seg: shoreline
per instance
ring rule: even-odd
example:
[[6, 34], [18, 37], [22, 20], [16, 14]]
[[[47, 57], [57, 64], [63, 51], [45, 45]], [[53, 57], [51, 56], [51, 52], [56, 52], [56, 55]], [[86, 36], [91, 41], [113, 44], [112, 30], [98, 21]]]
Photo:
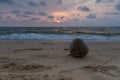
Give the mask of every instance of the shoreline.
[[[66, 42], [70, 42], [75, 39], [69, 40], [46, 40], [34, 39], [0, 39], [0, 41], [40, 41], [44, 42], [45, 40], [45, 42], [50, 41], [57, 41]], [[120, 42], [120, 40], [83, 40], [82, 38], [83, 41], [88, 42]]]

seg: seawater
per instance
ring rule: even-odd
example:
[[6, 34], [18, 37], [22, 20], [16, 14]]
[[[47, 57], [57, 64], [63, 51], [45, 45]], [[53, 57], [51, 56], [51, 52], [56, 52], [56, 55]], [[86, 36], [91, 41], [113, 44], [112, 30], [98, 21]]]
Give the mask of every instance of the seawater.
[[18, 40], [16, 39], [20, 40], [19, 39], [25, 40], [23, 39], [32, 40], [37, 40], [35, 39], [40, 40], [71, 40], [75, 38], [80, 38], [84, 40], [120, 40], [120, 27], [0, 27], [0, 39], [9, 39], [7, 40], [11, 39]]

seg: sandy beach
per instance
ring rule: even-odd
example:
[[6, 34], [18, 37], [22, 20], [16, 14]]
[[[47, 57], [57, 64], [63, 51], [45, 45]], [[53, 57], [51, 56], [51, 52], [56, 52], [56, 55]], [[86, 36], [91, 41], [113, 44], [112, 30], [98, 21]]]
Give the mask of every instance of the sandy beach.
[[76, 58], [74, 58], [70, 56], [68, 56], [70, 53], [69, 49], [70, 43], [72, 41], [54, 41], [56, 40], [51, 41], [31, 40], [0, 40], [0, 80], [120, 80], [120, 41], [84, 41], [86, 42], [88, 46], [90, 51], [86, 57], [82, 59]]

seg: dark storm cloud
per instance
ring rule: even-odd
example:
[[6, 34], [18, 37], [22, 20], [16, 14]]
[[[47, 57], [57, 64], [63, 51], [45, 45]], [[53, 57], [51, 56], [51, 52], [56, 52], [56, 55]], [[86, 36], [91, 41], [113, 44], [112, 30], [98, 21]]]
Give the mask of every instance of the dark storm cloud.
[[48, 16], [49, 19], [54, 19], [54, 16]]
[[34, 6], [35, 7], [39, 5], [37, 3], [33, 1], [29, 1], [28, 4], [33, 7]]
[[90, 7], [82, 6], [84, 7], [81, 6], [77, 8], [79, 9], [77, 10], [88, 11], [92, 11], [88, 8]]
[[19, 14], [20, 12], [20, 10], [12, 10], [11, 12], [14, 14]]
[[120, 12], [105, 12], [106, 15], [120, 15]]
[[116, 5], [115, 6], [116, 10], [120, 11], [120, 2]]
[[96, 14], [94, 13], [92, 13], [87, 16], [85, 17], [95, 19], [96, 18]]
[[9, 4], [14, 4], [13, 0], [0, 0], [0, 3]]
[[40, 1], [39, 4], [43, 6], [44, 6], [48, 5], [43, 1]]
[[46, 13], [42, 11], [38, 13], [40, 16], [47, 16], [47, 13]]
[[35, 13], [30, 11], [27, 11], [23, 12], [23, 14], [34, 15]]

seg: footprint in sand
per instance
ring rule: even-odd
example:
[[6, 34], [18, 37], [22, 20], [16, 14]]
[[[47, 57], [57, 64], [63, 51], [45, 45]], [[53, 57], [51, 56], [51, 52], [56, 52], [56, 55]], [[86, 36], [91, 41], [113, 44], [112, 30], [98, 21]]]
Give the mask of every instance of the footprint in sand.
[[0, 78], [0, 80], [5, 80], [1, 78]]
[[[98, 72], [103, 75], [97, 75], [91, 78], [93, 78], [93, 80], [116, 80], [116, 79], [120, 79], [120, 67], [117, 66], [117, 65], [88, 65], [88, 66], [84, 66], [84, 69], [86, 69], [86, 71], [94, 71], [94, 72], [98, 73]], [[93, 73], [93, 74], [95, 74]], [[91, 76], [92, 76], [92, 75]]]
[[96, 75], [90, 78], [93, 80], [116, 80], [108, 76], [98, 75]]
[[59, 78], [56, 80], [73, 80], [73, 79], [66, 76], [60, 75], [56, 78]]
[[36, 51], [43, 50], [43, 48], [27, 48], [25, 49], [21, 49], [13, 50], [13, 52], [17, 52], [26, 51]]
[[50, 66], [46, 66], [38, 64], [34, 64], [34, 63], [29, 64], [25, 63], [27, 64], [23, 63], [25, 64], [18, 62], [7, 62], [2, 64], [1, 64], [0, 68], [4, 71], [7, 71], [5, 70], [12, 72], [17, 72], [15, 71], [20, 72], [24, 71], [22, 72], [26, 71], [30, 72], [31, 71], [36, 71], [36, 70], [41, 72], [42, 71], [48, 70], [53, 68]]
[[107, 65], [109, 66], [105, 66], [105, 67], [107, 71], [107, 73], [106, 74], [112, 77], [116, 78], [120, 78], [120, 67], [119, 67], [116, 65]]

